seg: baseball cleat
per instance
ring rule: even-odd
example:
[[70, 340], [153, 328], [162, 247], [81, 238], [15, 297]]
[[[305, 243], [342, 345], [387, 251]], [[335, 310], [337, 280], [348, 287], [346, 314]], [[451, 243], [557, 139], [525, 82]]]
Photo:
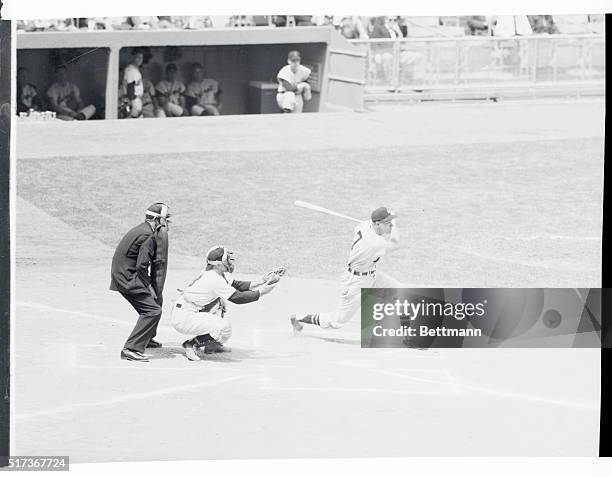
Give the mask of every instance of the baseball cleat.
[[303, 328], [303, 324], [297, 320], [297, 319], [296, 315], [292, 315], [290, 319], [293, 329], [296, 334], [301, 332]]
[[132, 361], [147, 362], [149, 361], [148, 357], [141, 353], [124, 348], [121, 352], [120, 357], [125, 360]]
[[231, 349], [216, 341], [212, 340], [205, 343], [199, 348], [206, 354], [218, 353], [227, 352], [231, 352]]
[[159, 342], [153, 339], [151, 339], [148, 344], [147, 347], [148, 348], [161, 348], [162, 346], [163, 345]]
[[200, 357], [197, 354], [195, 349], [194, 344], [191, 340], [186, 340], [182, 345], [185, 350], [186, 357], [191, 361], [200, 361]]

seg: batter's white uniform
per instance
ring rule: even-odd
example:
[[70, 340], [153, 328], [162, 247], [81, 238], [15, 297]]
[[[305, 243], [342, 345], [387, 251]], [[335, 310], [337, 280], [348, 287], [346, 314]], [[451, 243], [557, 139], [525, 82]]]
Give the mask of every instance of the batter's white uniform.
[[[303, 109], [303, 100], [311, 100], [311, 88], [307, 81], [311, 73], [310, 69], [302, 65], [298, 65], [296, 74], [291, 69], [291, 65], [285, 65], [279, 72], [277, 76], [278, 82], [277, 103], [280, 108], [291, 110], [292, 113], [301, 113]], [[298, 90], [295, 92], [286, 90], [281, 81], [281, 79], [286, 81], [292, 85], [297, 86]]]
[[400, 282], [386, 274], [376, 270], [376, 266], [381, 257], [391, 248], [396, 245], [389, 239], [393, 238], [396, 242], [399, 236], [395, 223], [390, 235], [386, 237], [377, 234], [373, 229], [371, 220], [359, 223], [355, 228], [353, 242], [349, 253], [347, 270], [343, 273], [341, 283], [342, 290], [339, 305], [334, 311], [320, 314], [319, 323], [321, 327], [330, 328], [340, 328], [350, 320], [360, 308], [361, 298], [361, 288], [399, 288], [403, 286]]
[[[171, 324], [180, 333], [193, 336], [208, 334], [219, 343], [224, 343], [232, 336], [232, 325], [228, 319], [221, 317], [221, 308], [225, 308], [225, 302], [237, 291], [231, 284], [233, 280], [229, 274], [222, 276], [214, 270], [208, 270], [201, 273], [184, 291], [179, 297], [172, 311]], [[212, 308], [207, 313], [199, 310], [208, 307]]]

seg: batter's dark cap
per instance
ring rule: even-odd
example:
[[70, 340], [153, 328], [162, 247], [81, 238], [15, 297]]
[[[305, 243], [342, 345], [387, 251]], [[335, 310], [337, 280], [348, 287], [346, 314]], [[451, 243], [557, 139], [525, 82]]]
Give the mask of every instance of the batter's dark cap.
[[296, 59], [301, 59], [301, 57], [300, 52], [296, 50], [293, 50], [288, 53], [288, 58], [289, 60]]
[[388, 222], [392, 220], [398, 216], [391, 212], [385, 207], [380, 207], [372, 212], [371, 217], [372, 222]]

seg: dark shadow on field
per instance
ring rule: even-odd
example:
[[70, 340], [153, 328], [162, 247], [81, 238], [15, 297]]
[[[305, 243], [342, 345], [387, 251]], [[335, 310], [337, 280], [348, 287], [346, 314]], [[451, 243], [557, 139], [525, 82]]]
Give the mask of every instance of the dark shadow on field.
[[357, 339], [353, 339], [337, 337], [337, 338], [333, 337], [329, 337], [309, 335], [301, 335], [306, 337], [319, 340], [333, 343], [349, 345], [354, 346], [361, 346], [361, 340]]
[[[269, 355], [262, 355], [261, 350], [245, 348], [235, 348], [230, 345], [228, 349], [232, 350], [228, 352], [206, 354], [202, 352], [197, 352], [203, 362], [208, 361], [234, 363], [246, 360], [275, 360], [279, 358], [296, 357], [303, 356], [303, 353], [296, 352], [286, 353], [273, 353]], [[180, 358], [187, 360], [183, 347], [180, 345], [172, 345], [159, 348], [146, 350], [146, 354], [150, 356], [150, 360], [156, 360]]]

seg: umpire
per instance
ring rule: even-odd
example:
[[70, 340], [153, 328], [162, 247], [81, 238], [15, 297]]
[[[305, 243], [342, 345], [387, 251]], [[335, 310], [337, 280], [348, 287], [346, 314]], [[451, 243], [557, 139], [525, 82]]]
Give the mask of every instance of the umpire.
[[112, 260], [111, 279], [110, 289], [119, 292], [139, 314], [138, 320], [126, 342], [120, 356], [125, 360], [148, 362], [148, 357], [144, 354], [145, 348], [160, 348], [162, 344], [154, 340], [162, 311], [163, 299], [162, 295], [167, 269], [168, 245], [168, 220], [170, 216], [167, 204], [159, 202], [153, 204], [147, 209], [144, 222], [131, 229], [123, 238], [117, 247]]

